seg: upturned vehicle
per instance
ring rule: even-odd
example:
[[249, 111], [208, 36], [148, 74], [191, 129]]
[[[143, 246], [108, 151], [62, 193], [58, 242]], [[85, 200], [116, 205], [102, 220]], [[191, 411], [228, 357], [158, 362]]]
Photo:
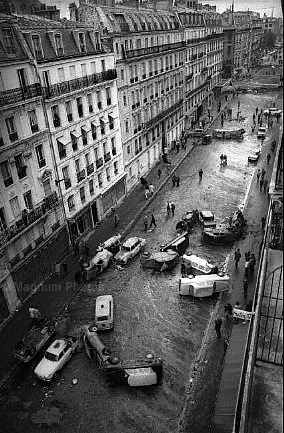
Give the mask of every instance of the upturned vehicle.
[[90, 359], [96, 356], [99, 366], [106, 375], [109, 384], [113, 385], [125, 383], [132, 387], [144, 387], [154, 385], [161, 383], [163, 375], [163, 362], [161, 358], [157, 358], [152, 354], [148, 354], [144, 357], [140, 357], [133, 360], [122, 361], [119, 357], [111, 355], [111, 351], [107, 348], [98, 336], [96, 327], [91, 324], [82, 326], [83, 342], [87, 355]]
[[243, 139], [246, 131], [242, 128], [237, 128], [239, 129], [217, 129], [213, 130], [213, 136], [214, 138], [223, 139]]
[[164, 246], [164, 244], [160, 246], [160, 251], [163, 252], [168, 250], [172, 250], [176, 252], [180, 255], [184, 254], [189, 244], [188, 232], [187, 231], [174, 238], [166, 244]]
[[248, 157], [248, 162], [257, 162], [260, 156], [261, 152], [261, 148], [259, 146], [259, 148], [252, 150]]
[[230, 219], [229, 224], [219, 224], [213, 228], [208, 228], [204, 229], [203, 234], [203, 241], [209, 244], [214, 245], [221, 245], [226, 243], [230, 243], [234, 242], [244, 235], [246, 227], [246, 221], [241, 211], [237, 210]]
[[115, 260], [120, 264], [125, 265], [142, 250], [146, 244], [146, 240], [142, 238], [138, 237], [132, 237], [128, 239], [121, 245], [120, 251], [115, 255]]
[[263, 113], [264, 115], [268, 115], [275, 116], [280, 115], [282, 114], [282, 110], [280, 109], [278, 109], [274, 107], [270, 107], [270, 108], [264, 110]]
[[45, 317], [37, 323], [39, 324], [33, 326], [27, 333], [23, 338], [15, 347], [13, 352], [15, 357], [20, 361], [24, 363], [31, 361], [38, 352], [44, 347], [54, 334], [56, 330], [57, 322], [51, 318]]
[[35, 369], [34, 372], [37, 378], [48, 382], [52, 380], [69, 360], [74, 352], [78, 346], [78, 339], [74, 337], [63, 338], [57, 339], [52, 343], [46, 351], [44, 356]]
[[210, 211], [206, 210], [204, 211], [200, 211], [199, 215], [199, 219], [204, 229], [208, 228], [212, 228], [216, 227], [216, 223], [214, 219], [214, 214]]
[[196, 275], [203, 275], [214, 274], [218, 273], [218, 267], [214, 265], [209, 263], [207, 260], [203, 259], [196, 255], [192, 254], [190, 255], [184, 254], [182, 257], [183, 262], [186, 268], [187, 274]]
[[99, 248], [96, 253], [95, 256], [90, 259], [87, 267], [84, 268], [84, 270], [85, 280], [88, 281], [96, 277], [96, 275], [102, 272], [111, 262], [113, 258], [113, 254], [111, 252], [104, 248]]
[[176, 227], [176, 231], [180, 234], [186, 231], [191, 231], [191, 230], [194, 225], [198, 220], [199, 216], [199, 213], [197, 209], [196, 210], [185, 212], [187, 213], [183, 215], [182, 220], [177, 223]]
[[121, 245], [121, 241], [122, 237], [121, 234], [119, 234], [114, 236], [113, 236], [102, 243], [101, 246], [102, 248], [106, 249], [114, 255], [117, 254], [119, 250]]
[[179, 255], [175, 250], [168, 249], [167, 251], [154, 253], [144, 252], [141, 257], [141, 264], [142, 268], [151, 268], [157, 270], [161, 272], [168, 271], [175, 267], [179, 260]]
[[183, 296], [191, 296], [199, 298], [207, 297], [211, 296], [216, 293], [227, 291], [229, 288], [230, 278], [227, 274], [220, 272], [221, 273], [214, 274], [190, 276], [186, 277], [181, 277], [179, 280], [179, 294]]

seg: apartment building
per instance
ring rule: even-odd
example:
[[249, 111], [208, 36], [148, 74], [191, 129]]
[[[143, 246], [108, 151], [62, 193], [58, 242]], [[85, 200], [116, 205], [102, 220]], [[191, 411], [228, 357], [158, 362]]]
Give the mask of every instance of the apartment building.
[[127, 183], [127, 190], [131, 189], [157, 162], [161, 154], [166, 153], [174, 141], [179, 139], [185, 130], [199, 118], [204, 108], [210, 106], [213, 98], [213, 87], [220, 79], [221, 61], [223, 45], [220, 35], [222, 28], [217, 12], [197, 10], [197, 1], [189, 2], [173, 7], [171, 2], [166, 1], [137, 3], [128, 1], [110, 7], [105, 5], [106, 2], [85, 2], [81, 1], [78, 10], [73, 3], [70, 12], [71, 18], [86, 22], [101, 30], [108, 39], [111, 35], [118, 73], [118, 87], [123, 149]]
[[[125, 195], [125, 179], [119, 118], [114, 55], [101, 44], [99, 33], [83, 25], [79, 26], [73, 23], [62, 23], [30, 17], [17, 15], [9, 18], [14, 37], [22, 48], [24, 59], [20, 59], [20, 72], [14, 58], [10, 69], [1, 67], [2, 82], [8, 86], [1, 95], [1, 110], [5, 109], [1, 125], [2, 137], [0, 150], [2, 181], [4, 185], [4, 194], [1, 186], [1, 224], [2, 244], [8, 256], [8, 263], [14, 280], [19, 286], [32, 287], [65, 255], [69, 247], [80, 241]], [[16, 227], [17, 242], [10, 242], [11, 232]], [[3, 44], [11, 44], [12, 36], [3, 36]], [[15, 272], [12, 266], [16, 261], [19, 270]], [[32, 257], [27, 272], [29, 253]], [[20, 88], [14, 90], [18, 78]]]
[[[26, 297], [32, 288], [39, 274], [44, 274], [50, 271], [48, 259], [52, 253], [57, 261], [64, 255], [64, 245], [68, 245], [63, 212], [55, 182], [54, 167], [49, 141], [42, 100], [42, 93], [35, 67], [31, 61], [20, 33], [9, 18], [0, 17], [1, 66], [0, 79], [0, 239], [0, 319], [7, 316], [10, 312], [15, 310], [20, 301]], [[61, 241], [62, 249], [57, 251], [57, 239]], [[49, 244], [54, 241], [54, 248]]]

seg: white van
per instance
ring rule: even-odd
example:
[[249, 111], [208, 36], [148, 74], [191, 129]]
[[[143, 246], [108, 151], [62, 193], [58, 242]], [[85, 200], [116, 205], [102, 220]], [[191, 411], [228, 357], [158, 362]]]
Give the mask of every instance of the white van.
[[221, 272], [217, 274], [198, 275], [186, 278], [179, 278], [179, 294], [185, 296], [202, 297], [207, 297], [220, 292], [226, 291], [229, 289], [230, 277], [226, 274]]
[[104, 296], [99, 296], [96, 298], [95, 309], [95, 322], [94, 324], [97, 328], [97, 330], [109, 330], [113, 328], [113, 299], [112, 295], [102, 295]]
[[150, 367], [139, 367], [141, 368], [126, 369], [124, 370], [126, 379], [129, 386], [133, 387], [148, 386], [154, 385], [158, 383], [158, 378], [156, 372]]

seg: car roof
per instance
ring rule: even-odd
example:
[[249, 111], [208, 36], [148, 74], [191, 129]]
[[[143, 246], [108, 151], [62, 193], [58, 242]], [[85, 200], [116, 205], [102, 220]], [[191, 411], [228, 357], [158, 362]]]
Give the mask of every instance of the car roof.
[[203, 217], [208, 218], [213, 217], [213, 213], [210, 211], [202, 211], [200, 212]]
[[139, 241], [139, 237], [133, 237], [129, 238], [122, 244], [127, 247], [131, 247], [131, 246]]
[[64, 348], [65, 348], [67, 344], [67, 340], [65, 339], [56, 339], [47, 350], [48, 352], [53, 354], [55, 355], [59, 355]]

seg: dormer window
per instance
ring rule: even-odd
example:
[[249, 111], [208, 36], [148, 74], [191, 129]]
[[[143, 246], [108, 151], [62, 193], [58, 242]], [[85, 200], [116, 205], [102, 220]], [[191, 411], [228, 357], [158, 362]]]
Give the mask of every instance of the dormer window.
[[55, 34], [54, 39], [55, 41], [55, 45], [57, 56], [60, 57], [64, 55], [64, 52], [62, 40], [62, 35], [60, 34]]
[[85, 53], [87, 52], [86, 47], [85, 35], [84, 33], [80, 33], [78, 34], [79, 40], [79, 46], [81, 53]]
[[7, 54], [15, 54], [16, 50], [13, 36], [11, 28], [4, 28], [2, 29], [3, 35], [4, 48]]
[[34, 54], [37, 60], [42, 60], [43, 58], [43, 54], [42, 50], [41, 41], [39, 35], [33, 35], [32, 38], [32, 42], [33, 46]]

